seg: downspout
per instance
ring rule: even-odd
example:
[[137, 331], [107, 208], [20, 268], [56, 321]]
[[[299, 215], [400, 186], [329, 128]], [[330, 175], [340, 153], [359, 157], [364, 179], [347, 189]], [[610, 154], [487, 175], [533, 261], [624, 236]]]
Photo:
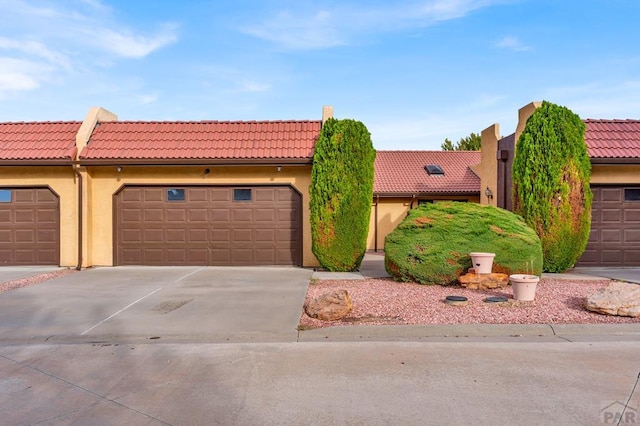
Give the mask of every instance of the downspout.
[[378, 211], [379, 195], [376, 195], [376, 198], [374, 206], [374, 252], [378, 253]]
[[78, 165], [74, 163], [73, 168], [74, 172], [78, 179], [78, 204], [77, 208], [78, 214], [78, 246], [77, 261], [77, 265], [75, 269], [79, 271], [82, 269], [83, 257], [82, 259], [83, 247], [83, 181], [82, 176], [78, 169]]
[[[413, 208], [413, 203], [416, 198], [416, 194], [412, 195], [412, 200], [411, 198], [410, 206], [409, 210], [412, 210]], [[407, 212], [407, 216], [409, 213], [410, 212]]]

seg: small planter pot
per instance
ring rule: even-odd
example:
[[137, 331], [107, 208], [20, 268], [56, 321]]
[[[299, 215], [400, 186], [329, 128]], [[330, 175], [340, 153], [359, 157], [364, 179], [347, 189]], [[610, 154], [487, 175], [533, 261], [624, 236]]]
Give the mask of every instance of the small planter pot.
[[513, 295], [515, 300], [526, 301], [533, 301], [535, 297], [536, 288], [540, 278], [534, 275], [520, 274], [514, 274], [509, 277], [513, 290]]
[[472, 262], [477, 274], [490, 274], [492, 271], [492, 266], [495, 255], [495, 253], [472, 252], [470, 255]]

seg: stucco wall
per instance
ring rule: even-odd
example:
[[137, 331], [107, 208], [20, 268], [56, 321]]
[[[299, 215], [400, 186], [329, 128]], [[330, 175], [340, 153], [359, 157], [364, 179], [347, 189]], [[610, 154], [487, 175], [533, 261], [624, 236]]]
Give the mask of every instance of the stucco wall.
[[[375, 250], [379, 251], [383, 251], [385, 238], [406, 216], [410, 208], [412, 199], [411, 197], [393, 197], [388, 198], [382, 198], [373, 201], [371, 213], [369, 231], [367, 241], [367, 250], [371, 251]], [[434, 202], [443, 201], [465, 201], [479, 203], [481, 198], [476, 195], [473, 196], [468, 195], [464, 196], [440, 196], [416, 198], [413, 202], [413, 208], [417, 207], [419, 200], [425, 199], [434, 200]], [[376, 225], [376, 202], [377, 204], [377, 228]]]
[[640, 184], [640, 164], [619, 164], [611, 165], [593, 164], [592, 169], [590, 183], [592, 184]]
[[31, 166], [27, 167], [2, 167], [0, 174], [0, 186], [7, 188], [28, 187], [47, 187], [51, 189], [58, 195], [60, 204], [60, 266], [71, 267], [76, 266], [77, 262], [78, 225], [77, 192], [77, 180], [71, 166], [42, 166], [36, 167]]
[[[122, 171], [118, 173], [115, 166], [96, 166], [88, 167], [89, 183], [87, 193], [91, 207], [87, 219], [87, 261], [91, 265], [113, 265], [113, 212], [113, 196], [123, 186], [128, 184], [157, 185], [211, 185], [230, 184], [234, 185], [273, 184], [289, 184], [302, 195], [303, 266], [308, 267], [318, 266], [318, 262], [311, 250], [311, 237], [309, 211], [309, 188], [311, 177], [311, 166], [282, 166], [278, 173], [276, 166], [213, 166], [123, 166]], [[209, 174], [203, 173], [206, 168], [210, 170]]]

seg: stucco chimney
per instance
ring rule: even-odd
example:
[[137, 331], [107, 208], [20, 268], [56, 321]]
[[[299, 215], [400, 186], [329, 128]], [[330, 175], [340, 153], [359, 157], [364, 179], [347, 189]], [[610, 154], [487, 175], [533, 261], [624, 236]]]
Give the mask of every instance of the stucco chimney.
[[333, 118], [333, 106], [323, 106], [322, 113], [322, 122], [323, 126], [324, 124], [329, 118]]
[[519, 109], [518, 114], [518, 118], [519, 116], [517, 127], [515, 132], [515, 136], [516, 148], [517, 150], [517, 143], [520, 136], [524, 130], [526, 123], [530, 116], [534, 113], [537, 108], [541, 106], [542, 102], [538, 101], [534, 101], [526, 105]]
[[[480, 164], [473, 165], [471, 168], [474, 173], [479, 176], [481, 181], [480, 194], [480, 204], [496, 206], [497, 200], [497, 185], [498, 163], [496, 157], [498, 142], [500, 138], [500, 125], [496, 123], [484, 129], [481, 133], [481, 160]], [[492, 195], [491, 197], [486, 196], [485, 193], [488, 189]]]
[[76, 135], [76, 144], [78, 156], [87, 144], [97, 123], [102, 122], [118, 121], [118, 116], [105, 109], [100, 107], [91, 107], [89, 110]]

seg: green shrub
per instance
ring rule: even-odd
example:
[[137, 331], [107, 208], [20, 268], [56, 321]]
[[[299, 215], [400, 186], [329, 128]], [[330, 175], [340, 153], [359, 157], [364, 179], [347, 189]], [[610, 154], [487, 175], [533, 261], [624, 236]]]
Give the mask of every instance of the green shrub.
[[459, 276], [465, 273], [472, 265], [469, 252], [488, 252], [495, 253], [493, 272], [509, 274], [520, 273], [540, 274], [542, 269], [542, 256], [541, 243], [534, 230], [527, 226], [522, 218], [508, 211], [490, 206], [483, 206], [474, 203], [443, 202], [434, 204], [426, 204], [410, 211], [407, 217], [385, 239], [385, 264], [387, 272], [396, 280], [418, 282], [424, 284], [450, 285], [456, 282]]
[[359, 268], [366, 249], [366, 243], [369, 226], [373, 189], [375, 152], [367, 128], [360, 122], [352, 120], [340, 120], [330, 119], [325, 122], [315, 147], [310, 192], [310, 216], [312, 236], [312, 249], [321, 266], [331, 271], [353, 271]]
[[588, 240], [591, 226], [591, 216], [592, 194], [589, 184], [591, 167], [587, 149], [584, 139], [585, 125], [579, 117], [568, 109], [548, 102], [544, 102], [527, 121], [525, 128], [518, 141], [513, 166], [513, 200], [514, 212], [522, 216], [527, 223], [536, 231], [541, 240], [544, 258], [543, 269], [547, 272], [562, 272], [573, 266], [583, 253]]

